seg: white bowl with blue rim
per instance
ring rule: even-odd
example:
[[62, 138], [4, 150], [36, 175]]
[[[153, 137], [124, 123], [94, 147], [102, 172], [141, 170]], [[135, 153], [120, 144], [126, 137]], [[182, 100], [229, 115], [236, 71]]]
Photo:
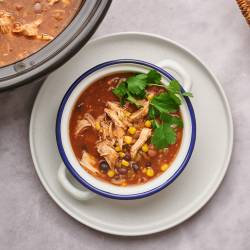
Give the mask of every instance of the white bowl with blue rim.
[[[133, 185], [129, 185], [125, 187], [117, 186], [95, 177], [90, 174], [81, 166], [74, 153], [71, 144], [69, 134], [69, 123], [73, 107], [81, 94], [86, 88], [97, 80], [104, 77], [104, 76], [120, 72], [125, 72], [146, 73], [152, 69], [158, 71], [162, 76], [162, 82], [167, 85], [169, 81], [175, 79], [166, 69], [174, 71], [182, 78], [181, 85], [183, 91], [190, 91], [192, 86], [191, 79], [183, 67], [173, 60], [165, 60], [160, 62], [156, 65], [144, 61], [129, 59], [121, 59], [102, 63], [90, 69], [81, 75], [70, 87], [64, 96], [58, 111], [56, 125], [56, 138], [59, 152], [63, 161], [58, 171], [58, 180], [64, 188], [70, 195], [79, 200], [87, 200], [91, 198], [96, 194], [109, 198], [127, 200], [144, 198], [160, 191], [172, 183], [180, 175], [187, 165], [191, 157], [194, 148], [196, 136], [196, 125], [195, 114], [189, 97], [182, 97], [182, 103], [180, 107], [183, 120], [183, 136], [179, 151], [176, 157], [167, 171], [163, 173], [159, 176], [143, 184]], [[80, 189], [71, 183], [68, 178], [67, 169], [71, 174], [85, 189]]]

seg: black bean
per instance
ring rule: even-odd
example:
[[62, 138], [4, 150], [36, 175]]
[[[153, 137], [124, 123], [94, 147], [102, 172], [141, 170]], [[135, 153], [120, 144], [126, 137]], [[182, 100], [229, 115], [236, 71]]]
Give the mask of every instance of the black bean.
[[126, 145], [123, 145], [123, 150], [128, 150], [129, 149], [129, 145], [128, 144], [124, 144]]
[[140, 169], [140, 168], [137, 163], [132, 163], [132, 167], [135, 173], [136, 172]]
[[108, 172], [109, 168], [109, 166], [107, 162], [105, 161], [101, 161], [99, 165], [99, 168], [101, 172], [106, 173]]
[[131, 157], [129, 153], [126, 153], [123, 159], [127, 161], [130, 161], [131, 159]]
[[147, 161], [149, 162], [146, 162], [145, 166], [146, 164], [146, 167], [150, 167], [152, 165], [151, 162]]
[[148, 154], [150, 157], [155, 157], [157, 155], [157, 151], [152, 149], [149, 149]]
[[122, 175], [126, 175], [128, 172], [128, 168], [127, 168], [119, 167], [121, 168], [117, 168], [118, 173]]

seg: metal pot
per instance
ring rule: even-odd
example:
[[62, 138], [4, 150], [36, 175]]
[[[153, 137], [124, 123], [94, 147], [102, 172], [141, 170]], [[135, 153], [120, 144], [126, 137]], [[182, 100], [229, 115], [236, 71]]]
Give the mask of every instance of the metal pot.
[[32, 82], [34, 82], [44, 77], [67, 61], [80, 49], [81, 49], [98, 27], [105, 15], [111, 3], [111, 0], [85, 0], [77, 14], [72, 21], [63, 32], [58, 35], [54, 40], [37, 52], [26, 58], [13, 64], [0, 68], [0, 91]]

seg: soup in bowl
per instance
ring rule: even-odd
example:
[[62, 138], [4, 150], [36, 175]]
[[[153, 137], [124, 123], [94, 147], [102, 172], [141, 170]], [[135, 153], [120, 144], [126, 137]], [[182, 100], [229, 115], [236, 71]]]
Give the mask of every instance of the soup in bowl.
[[[73, 186], [67, 178], [66, 167], [71, 173], [83, 186], [96, 193], [110, 198], [123, 199], [133, 199], [142, 198], [154, 194], [173, 182], [186, 166], [191, 156], [194, 147], [196, 130], [194, 111], [189, 98], [193, 95], [185, 90], [190, 87], [190, 81], [185, 71], [177, 63], [168, 61], [163, 62], [161, 67], [146, 62], [135, 60], [116, 60], [101, 64], [87, 71], [75, 81], [65, 95], [58, 111], [56, 131], [58, 148], [63, 161], [58, 177], [65, 189], [75, 197], [79, 199], [88, 199], [92, 194], [88, 191], [82, 191]], [[180, 74], [186, 84], [185, 89], [166, 71], [162, 67], [172, 68]]]

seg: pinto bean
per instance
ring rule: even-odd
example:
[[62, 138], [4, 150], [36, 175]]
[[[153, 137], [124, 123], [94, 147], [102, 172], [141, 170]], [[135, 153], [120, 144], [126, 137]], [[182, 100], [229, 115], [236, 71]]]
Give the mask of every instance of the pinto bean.
[[157, 155], [157, 151], [152, 149], [149, 149], [148, 154], [150, 157], [155, 157]]

